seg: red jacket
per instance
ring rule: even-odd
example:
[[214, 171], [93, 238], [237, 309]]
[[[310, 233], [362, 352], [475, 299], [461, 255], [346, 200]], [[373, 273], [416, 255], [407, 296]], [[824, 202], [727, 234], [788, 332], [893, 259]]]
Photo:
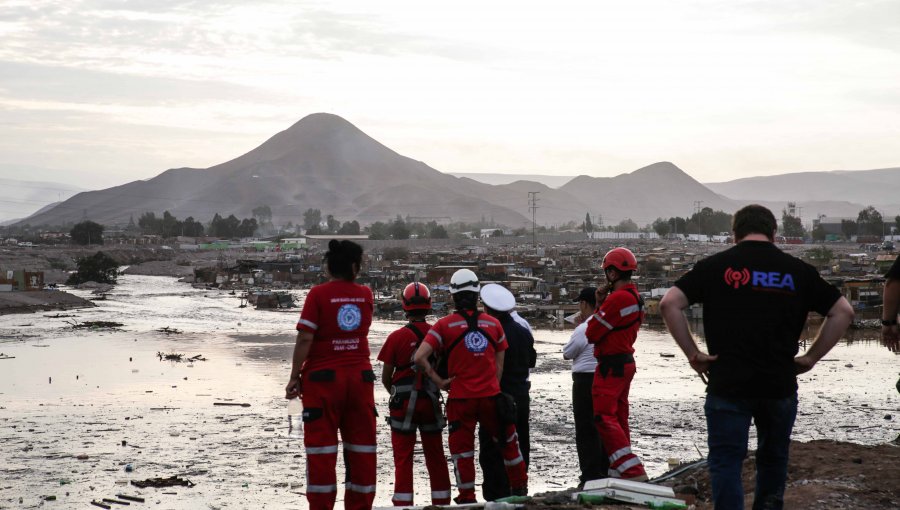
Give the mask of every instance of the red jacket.
[[[634, 353], [633, 345], [636, 340], [641, 321], [637, 319], [643, 318], [643, 312], [636, 297], [637, 289], [633, 283], [628, 283], [620, 289], [612, 292], [596, 310], [594, 314], [588, 319], [586, 334], [588, 341], [594, 345], [594, 357], [618, 354], [629, 354]], [[623, 326], [628, 326], [620, 330], [613, 330]]]

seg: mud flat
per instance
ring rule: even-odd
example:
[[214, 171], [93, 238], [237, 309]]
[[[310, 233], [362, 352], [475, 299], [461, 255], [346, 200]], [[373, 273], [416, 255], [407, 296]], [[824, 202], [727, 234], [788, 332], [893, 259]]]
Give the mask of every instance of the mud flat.
[[[60, 508], [88, 508], [90, 501], [121, 493], [145, 497], [149, 507], [172, 509], [217, 508], [306, 508], [303, 441], [288, 438], [284, 385], [288, 374], [298, 311], [272, 312], [239, 307], [240, 297], [177, 283], [174, 278], [125, 275], [96, 307], [67, 312], [68, 319], [45, 314], [39, 320], [17, 316], [0, 317], [0, 457], [0, 508], [39, 507], [46, 496], [55, 496]], [[812, 372], [801, 376], [800, 402], [788, 492], [789, 508], [896, 508], [896, 473], [879, 461], [899, 463], [881, 449], [898, 435], [897, 357], [875, 342], [875, 332], [857, 332], [838, 345]], [[690, 369], [673, 342], [661, 329], [643, 328], [637, 343], [638, 371], [630, 398], [633, 445], [653, 477], [667, 472], [670, 457], [687, 462], [706, 453], [702, 382]], [[577, 482], [569, 366], [559, 354], [569, 332], [537, 330], [538, 365], [532, 376], [530, 489], [532, 493], [566, 490]], [[390, 505], [393, 477], [389, 427], [379, 418], [376, 505]], [[373, 360], [388, 334], [403, 324], [397, 321], [375, 321], [369, 334]], [[138, 489], [129, 482], [175, 476], [191, 480], [196, 486]], [[424, 463], [416, 457], [416, 504], [429, 503]], [[114, 330], [75, 330], [71, 324], [111, 320], [124, 325]], [[159, 352], [184, 354], [183, 359], [201, 355], [207, 361], [161, 362]], [[385, 417], [389, 396], [380, 385], [376, 389], [377, 412]], [[703, 469], [680, 481], [697, 484], [702, 499], [706, 493]], [[71, 293], [89, 299], [91, 291], [74, 289]], [[345, 476], [339, 459], [338, 481]], [[872, 500], [862, 494], [879, 490]], [[294, 295], [302, 303], [304, 290]], [[872, 485], [861, 483], [863, 473]]]
[[86, 299], [64, 291], [44, 291], [12, 292], [6, 292], [0, 293], [0, 315], [28, 313], [33, 313], [38, 311], [65, 310], [94, 307], [94, 303]]

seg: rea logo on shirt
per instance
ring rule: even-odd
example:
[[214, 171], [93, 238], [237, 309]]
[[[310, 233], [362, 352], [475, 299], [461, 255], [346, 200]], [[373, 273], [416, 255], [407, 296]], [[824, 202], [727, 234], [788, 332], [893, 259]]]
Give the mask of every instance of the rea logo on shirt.
[[741, 286], [749, 284], [754, 287], [759, 287], [769, 289], [788, 289], [792, 291], [796, 290], [792, 275], [789, 273], [784, 274], [777, 272], [750, 271], [746, 268], [738, 270], [730, 268], [726, 268], [724, 275], [724, 279], [727, 284], [737, 289]]

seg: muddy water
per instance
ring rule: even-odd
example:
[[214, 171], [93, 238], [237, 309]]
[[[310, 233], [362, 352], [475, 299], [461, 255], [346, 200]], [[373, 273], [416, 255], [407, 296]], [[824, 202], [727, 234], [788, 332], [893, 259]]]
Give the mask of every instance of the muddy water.
[[[116, 493], [143, 494], [155, 508], [305, 508], [302, 441], [286, 438], [286, 404], [281, 397], [289, 365], [296, 312], [268, 312], [239, 308], [236, 295], [192, 289], [169, 278], [127, 276], [98, 308], [73, 312], [75, 318], [49, 318], [56, 313], [0, 317], [0, 353], [15, 357], [0, 362], [0, 508], [36, 507], [47, 494], [58, 498], [45, 506], [85, 507], [90, 500], [111, 497]], [[852, 336], [833, 350], [812, 373], [802, 376], [800, 410], [794, 435], [801, 440], [828, 438], [873, 444], [893, 439], [898, 434], [897, 357], [878, 345], [873, 333]], [[637, 356], [639, 370], [632, 388], [632, 433], [634, 445], [652, 475], [664, 472], [668, 458], [691, 459], [706, 451], [702, 410], [703, 384], [689, 369], [669, 337], [658, 327], [649, 326], [640, 333]], [[559, 353], [570, 332], [538, 330], [539, 365], [533, 375], [531, 491], [569, 487], [578, 478], [570, 404], [571, 377]], [[389, 429], [382, 423], [379, 428], [379, 487], [375, 504], [388, 504], [393, 485]], [[194, 481], [196, 487], [140, 490], [124, 485], [129, 481], [176, 474]], [[121, 331], [97, 332], [71, 329], [66, 321], [106, 320], [125, 323]], [[381, 321], [374, 323], [370, 339], [374, 356], [387, 334], [402, 323]], [[189, 363], [160, 362], [156, 353], [161, 351], [205, 356], [208, 361]], [[427, 482], [419, 476], [415, 501], [427, 503]], [[377, 388], [380, 415], [385, 416], [387, 393]], [[214, 402], [249, 403], [250, 407], [214, 407]], [[155, 331], [166, 326], [183, 331], [171, 336]]]

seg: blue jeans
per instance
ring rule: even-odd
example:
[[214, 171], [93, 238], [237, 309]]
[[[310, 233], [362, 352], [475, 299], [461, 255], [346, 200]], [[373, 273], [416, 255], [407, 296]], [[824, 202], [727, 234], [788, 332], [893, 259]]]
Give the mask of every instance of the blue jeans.
[[744, 499], [741, 475], [743, 462], [747, 454], [749, 430], [752, 418], [756, 425], [758, 440], [756, 459], [756, 483], [753, 510], [782, 510], [784, 503], [784, 491], [786, 481], [790, 438], [797, 411], [797, 395], [780, 399], [753, 398], [749, 399], [725, 398], [708, 394], [704, 408], [707, 420], [709, 453], [708, 460], [711, 478], [714, 505], [716, 510], [744, 510]]

